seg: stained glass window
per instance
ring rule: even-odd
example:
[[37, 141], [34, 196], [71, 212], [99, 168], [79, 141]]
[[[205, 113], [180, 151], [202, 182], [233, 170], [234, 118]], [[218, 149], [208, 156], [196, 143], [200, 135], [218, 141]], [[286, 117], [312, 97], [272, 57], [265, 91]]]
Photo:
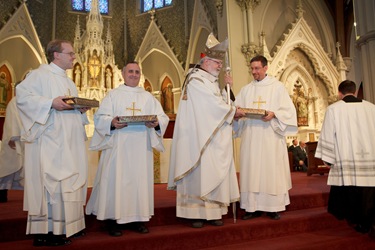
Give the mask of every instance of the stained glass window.
[[[89, 12], [91, 8], [91, 0], [72, 0], [71, 2], [72, 8], [74, 11]], [[109, 7], [108, 9], [109, 4], [109, 0], [98, 0], [98, 4], [99, 10], [101, 14], [108, 14], [109, 12]]]
[[173, 2], [173, 0], [141, 0], [141, 8], [142, 12], [147, 12], [153, 9], [163, 8], [164, 7], [171, 6]]

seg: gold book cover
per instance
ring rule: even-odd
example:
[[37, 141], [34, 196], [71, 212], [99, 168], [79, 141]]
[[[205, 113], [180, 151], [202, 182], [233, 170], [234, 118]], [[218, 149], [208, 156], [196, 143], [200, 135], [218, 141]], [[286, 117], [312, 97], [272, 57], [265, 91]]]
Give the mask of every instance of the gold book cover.
[[128, 123], [128, 125], [136, 125], [143, 124], [146, 122], [152, 122], [157, 121], [157, 116], [155, 115], [139, 115], [137, 116], [119, 116], [119, 122], [124, 123]]
[[267, 114], [266, 110], [262, 109], [245, 108], [240, 108], [241, 110], [245, 112], [247, 118], [260, 119], [262, 119], [266, 114], [267, 116]]
[[71, 105], [75, 108], [92, 108], [99, 107], [99, 101], [91, 99], [82, 98], [76, 97], [67, 97], [62, 99], [68, 104]]

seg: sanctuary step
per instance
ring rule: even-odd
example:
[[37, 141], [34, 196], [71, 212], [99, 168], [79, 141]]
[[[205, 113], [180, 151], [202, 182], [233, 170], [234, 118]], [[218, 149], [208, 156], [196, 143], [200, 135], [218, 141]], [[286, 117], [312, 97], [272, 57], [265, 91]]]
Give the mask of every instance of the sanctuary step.
[[[72, 239], [72, 244], [63, 248], [70, 249], [177, 249], [320, 249], [375, 249], [375, 243], [365, 234], [357, 233], [343, 221], [339, 221], [325, 211], [328, 199], [329, 188], [326, 184], [327, 176], [306, 176], [306, 173], [296, 172], [292, 174], [293, 187], [290, 193], [291, 203], [286, 211], [281, 213], [281, 219], [277, 221], [269, 219], [265, 214], [261, 217], [245, 221], [240, 219], [244, 212], [237, 207], [237, 220], [234, 224], [232, 209], [224, 218], [224, 226], [217, 227], [207, 224], [201, 229], [191, 228], [188, 220], [176, 218], [175, 213], [175, 202], [176, 192], [166, 190], [166, 184], [155, 184], [155, 215], [148, 224], [150, 234], [139, 234], [129, 229], [125, 229], [123, 237], [112, 237], [108, 235], [104, 223], [96, 220], [95, 216], [86, 216], [86, 236], [76, 239]], [[26, 213], [22, 211], [22, 191], [9, 191], [9, 202], [0, 204], [0, 249], [32, 249], [32, 238], [25, 235], [26, 221]]]

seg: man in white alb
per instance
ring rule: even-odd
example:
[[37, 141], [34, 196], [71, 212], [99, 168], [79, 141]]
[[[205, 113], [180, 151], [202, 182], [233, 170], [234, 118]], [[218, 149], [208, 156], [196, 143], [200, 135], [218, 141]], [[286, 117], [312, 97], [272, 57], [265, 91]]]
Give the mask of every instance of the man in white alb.
[[72, 109], [71, 105], [64, 102], [66, 95], [78, 97], [78, 93], [74, 82], [66, 75], [66, 70], [72, 68], [75, 55], [72, 44], [65, 40], [53, 40], [47, 46], [47, 54], [50, 65], [43, 64], [37, 69], [32, 71], [17, 87], [17, 106], [25, 131], [21, 138], [25, 143], [25, 161], [24, 165], [25, 179], [24, 210], [28, 211], [27, 228], [26, 234], [34, 234], [34, 246], [53, 246], [66, 245], [72, 242], [65, 237], [82, 235], [82, 231], [85, 227], [84, 214], [84, 205], [86, 201], [86, 189], [88, 165], [85, 143], [87, 139], [84, 126], [89, 123], [85, 113], [89, 108]]
[[[123, 234], [118, 224], [128, 224], [140, 233], [148, 233], [149, 231], [145, 224], [154, 214], [154, 173], [153, 148], [159, 151], [164, 151], [163, 138], [170, 118], [165, 114], [159, 101], [150, 93], [138, 85], [142, 73], [137, 62], [131, 62], [124, 67], [122, 73], [125, 83], [112, 91], [104, 98], [94, 118], [95, 126], [95, 131], [90, 146], [90, 150], [102, 150], [98, 169], [95, 178], [93, 190], [86, 208], [86, 213], [96, 215], [98, 220], [107, 220], [109, 235], [116, 237]], [[119, 121], [119, 116], [144, 116], [157, 115], [157, 120], [138, 124], [126, 123]]]
[[280, 219], [279, 211], [283, 211], [290, 202], [288, 191], [291, 187], [291, 180], [289, 163], [285, 136], [289, 134], [295, 134], [297, 131], [297, 121], [295, 108], [284, 85], [276, 79], [266, 74], [268, 67], [267, 59], [263, 56], [256, 56], [250, 60], [250, 67], [254, 80], [242, 88], [236, 98], [236, 106], [244, 108], [261, 109], [266, 110], [266, 115], [259, 119], [249, 118], [244, 118], [240, 119], [234, 123], [234, 129], [237, 136], [241, 137], [240, 166], [241, 208], [245, 210], [246, 212], [242, 219], [246, 220], [261, 216], [264, 211], [270, 218], [276, 220]]

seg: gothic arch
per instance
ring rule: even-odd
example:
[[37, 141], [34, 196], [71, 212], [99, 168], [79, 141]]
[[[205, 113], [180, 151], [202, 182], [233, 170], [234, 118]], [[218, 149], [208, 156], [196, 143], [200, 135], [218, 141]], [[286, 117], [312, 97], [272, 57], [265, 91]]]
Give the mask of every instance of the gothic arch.
[[327, 91], [329, 100], [335, 98], [337, 91], [337, 86], [340, 76], [335, 66], [324, 50], [320, 43], [316, 38], [304, 19], [302, 17], [296, 21], [288, 31], [288, 32], [284, 34], [279, 43], [275, 48], [274, 57], [270, 66], [269, 67], [269, 73], [279, 78], [285, 69], [287, 62], [288, 55], [294, 50], [298, 49], [304, 52], [312, 63], [314, 70], [314, 75], [318, 76], [323, 82]]
[[[300, 7], [298, 4], [299, 0], [295, 0], [296, 7], [291, 4], [286, 5], [286, 10], [283, 12], [279, 12], [280, 17], [287, 16], [291, 16], [292, 14], [296, 17], [303, 12], [304, 14], [303, 19], [309, 23], [309, 29], [314, 30], [314, 36], [318, 39], [320, 44], [324, 49], [328, 55], [329, 58], [335, 58], [335, 48], [336, 40], [334, 30], [334, 21], [331, 16], [327, 7], [322, 1], [302, 1]], [[265, 6], [261, 15], [260, 26], [260, 31], [265, 31], [265, 27], [268, 22], [269, 25], [270, 21], [269, 16], [272, 16], [274, 13], [271, 15], [270, 10], [275, 10], [275, 2], [282, 5], [282, 2], [278, 0], [273, 0], [271, 1], [267, 1]], [[279, 22], [276, 20], [274, 25], [271, 26], [274, 27]], [[288, 17], [283, 18], [288, 19]], [[272, 18], [275, 19], [276, 17]]]
[[[135, 58], [136, 61], [138, 61], [146, 78], [149, 78], [151, 82], [159, 84], [156, 78], [161, 75], [161, 72], [169, 72], [172, 80], [178, 86], [182, 85], [183, 79], [183, 69], [181, 63], [166, 39], [158, 26], [154, 17], [152, 17], [150, 24], [141, 45]], [[154, 89], [160, 89], [160, 85], [158, 86], [153, 86]], [[151, 77], [155, 79], [151, 79]]]
[[168, 55], [162, 51], [158, 49], [150, 49], [144, 56], [138, 60], [142, 68], [142, 73], [146, 79], [147, 78], [152, 85], [152, 88], [155, 90], [161, 89], [161, 76], [168, 72], [168, 76], [172, 82], [179, 82], [179, 77], [178, 72], [174, 66], [174, 63]]

